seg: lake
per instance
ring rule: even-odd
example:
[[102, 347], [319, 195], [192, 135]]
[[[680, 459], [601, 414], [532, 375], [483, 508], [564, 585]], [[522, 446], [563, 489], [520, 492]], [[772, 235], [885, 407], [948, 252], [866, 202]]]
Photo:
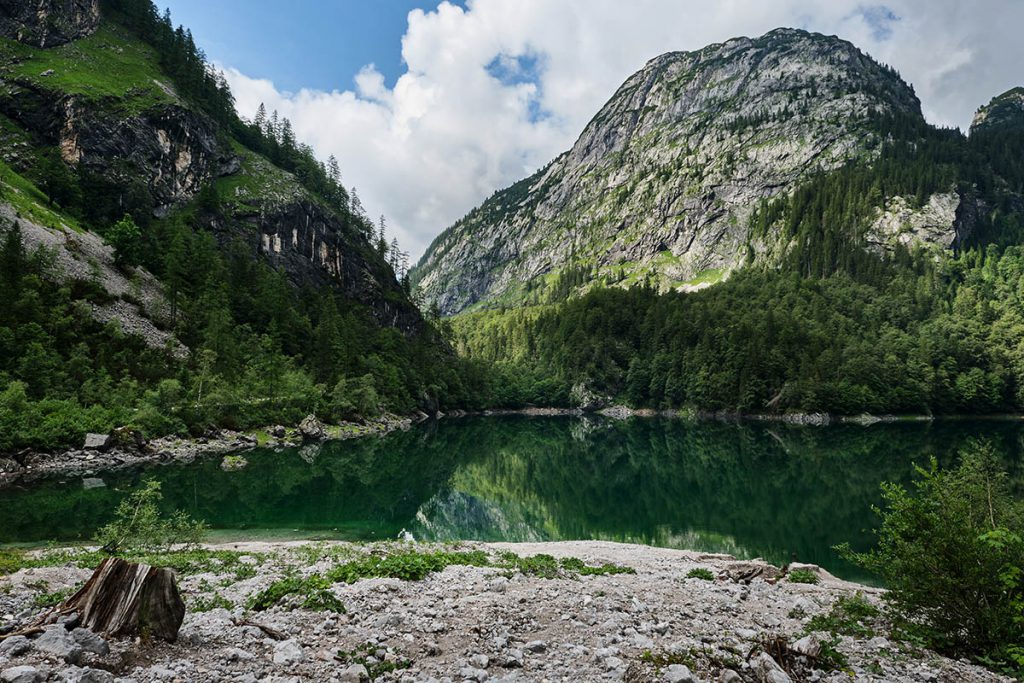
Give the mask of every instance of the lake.
[[968, 420], [809, 427], [770, 423], [739, 424], [643, 418], [621, 421], [588, 418], [504, 416], [449, 419], [417, 425], [408, 432], [280, 450], [260, 449], [243, 453], [250, 464], [240, 471], [223, 472], [218, 458], [102, 474], [106, 487], [85, 489], [81, 479], [56, 478], [0, 492], [0, 544], [85, 541], [105, 522], [126, 492], [147, 477], [161, 481], [167, 505], [207, 521], [215, 539], [330, 538], [357, 540], [393, 539], [405, 528], [418, 539], [509, 541], [600, 539], [762, 557], [780, 564], [794, 559], [819, 564], [845, 578], [871, 580], [837, 556], [831, 546], [846, 540], [859, 550], [869, 547], [882, 481], [910, 482], [915, 462], [924, 465], [933, 454], [943, 465], [955, 462], [957, 451], [973, 438], [991, 440], [1018, 486], [1024, 483], [1024, 425], [1020, 421]]

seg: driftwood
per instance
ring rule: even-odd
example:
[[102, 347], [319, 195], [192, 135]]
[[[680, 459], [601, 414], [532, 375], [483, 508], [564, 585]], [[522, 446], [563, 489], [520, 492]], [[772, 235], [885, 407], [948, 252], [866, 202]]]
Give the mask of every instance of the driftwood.
[[173, 571], [168, 568], [158, 568], [143, 564], [134, 564], [118, 558], [108, 558], [102, 562], [82, 588], [48, 616], [48, 622], [60, 615], [78, 613], [81, 625], [95, 632], [111, 636], [140, 636], [146, 639], [154, 638], [171, 642], [175, 641], [185, 613], [185, 606], [177, 587]]

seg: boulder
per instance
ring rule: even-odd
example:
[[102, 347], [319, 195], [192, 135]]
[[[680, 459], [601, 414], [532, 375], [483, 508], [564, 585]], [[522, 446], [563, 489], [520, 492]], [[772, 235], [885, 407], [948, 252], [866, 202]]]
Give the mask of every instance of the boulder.
[[367, 670], [363, 664], [352, 664], [337, 674], [337, 680], [341, 683], [359, 683], [369, 680], [369, 675]]
[[47, 677], [34, 667], [25, 665], [23, 666], [18, 666], [3, 670], [0, 674], [0, 680], [3, 683], [36, 683], [43, 680]]
[[72, 638], [81, 648], [85, 652], [93, 653], [102, 656], [108, 655], [110, 650], [106, 641], [100, 636], [88, 629], [79, 627], [72, 630], [70, 634]]
[[0, 641], [0, 655], [11, 657], [19, 656], [28, 652], [31, 648], [31, 642], [24, 636], [12, 636], [3, 641]]
[[69, 663], [75, 664], [79, 661], [83, 652], [83, 648], [61, 624], [55, 624], [47, 627], [44, 631], [33, 643], [34, 649], [41, 653]]
[[87, 490], [106, 487], [106, 484], [103, 479], [94, 477], [85, 477], [82, 481], [83, 489]]
[[322, 424], [312, 413], [301, 421], [298, 428], [300, 433], [305, 440], [321, 440], [325, 438], [326, 433]]
[[279, 425], [275, 425], [268, 430], [268, 432], [272, 437], [280, 439], [286, 437], [287, 431], [284, 426]]
[[87, 433], [85, 439], [83, 447], [86, 450], [107, 451], [112, 444], [112, 439], [109, 434]]

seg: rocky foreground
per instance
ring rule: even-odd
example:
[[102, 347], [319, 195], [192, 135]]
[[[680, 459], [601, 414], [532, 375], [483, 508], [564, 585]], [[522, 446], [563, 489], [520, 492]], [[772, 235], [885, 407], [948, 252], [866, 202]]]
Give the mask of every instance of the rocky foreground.
[[[462, 544], [460, 550], [482, 550], [494, 558], [510, 551], [523, 558], [539, 554], [583, 560], [589, 567], [612, 563], [636, 572], [587, 574], [583, 569], [544, 574], [499, 567], [454, 565], [416, 581], [375, 578], [329, 584], [316, 605], [302, 606], [306, 596], [294, 594], [259, 612], [250, 600], [282, 579], [322, 575], [353, 558], [402, 551], [434, 552], [442, 547], [415, 543], [369, 546], [338, 543], [233, 544], [214, 547], [223, 559], [178, 577], [188, 610], [176, 644], [102, 639], [67, 619], [40, 633], [0, 640], [0, 679], [3, 683], [147, 681], [651, 681], [792, 682], [809, 681], [1002, 681], [990, 671], [894, 640], [883, 618], [870, 607], [880, 604], [881, 590], [844, 582], [813, 566], [789, 567], [788, 573], [760, 561], [737, 561], [732, 557], [603, 542], [562, 542], [529, 544]], [[40, 594], [68, 592], [88, 578], [90, 570], [68, 563], [20, 570], [0, 580], [0, 634], [39, 611]]]

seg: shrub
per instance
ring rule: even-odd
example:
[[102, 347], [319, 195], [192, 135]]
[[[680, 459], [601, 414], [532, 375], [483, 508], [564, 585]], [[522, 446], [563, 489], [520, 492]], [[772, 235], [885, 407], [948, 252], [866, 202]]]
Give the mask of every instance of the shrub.
[[806, 628], [806, 632], [822, 631], [830, 633], [834, 636], [841, 635], [862, 638], [874, 636], [873, 621], [880, 616], [880, 611], [859, 592], [852, 596], [839, 598], [827, 614], [819, 614], [812, 617]]
[[839, 547], [846, 557], [881, 576], [890, 589], [886, 596], [896, 625], [938, 651], [956, 657], [967, 657], [1013, 671], [1024, 670], [1024, 524], [1024, 506], [1011, 494], [1006, 473], [999, 468], [990, 444], [975, 441], [961, 452], [961, 464], [954, 470], [940, 470], [933, 458], [929, 469], [920, 468], [911, 492], [896, 484], [882, 485], [886, 509], [877, 511], [881, 518], [876, 549], [866, 553], [853, 553], [847, 545]]
[[810, 570], [798, 569], [790, 571], [787, 575], [787, 580], [792, 583], [815, 584], [819, 583], [819, 578], [817, 574]]
[[205, 531], [205, 525], [190, 518], [186, 513], [179, 511], [165, 517], [158, 506], [162, 498], [159, 481], [147, 480], [142, 487], [131, 494], [118, 505], [114, 521], [97, 531], [96, 539], [107, 552], [114, 554], [147, 553], [164, 553], [179, 545], [194, 547], [200, 542]]

